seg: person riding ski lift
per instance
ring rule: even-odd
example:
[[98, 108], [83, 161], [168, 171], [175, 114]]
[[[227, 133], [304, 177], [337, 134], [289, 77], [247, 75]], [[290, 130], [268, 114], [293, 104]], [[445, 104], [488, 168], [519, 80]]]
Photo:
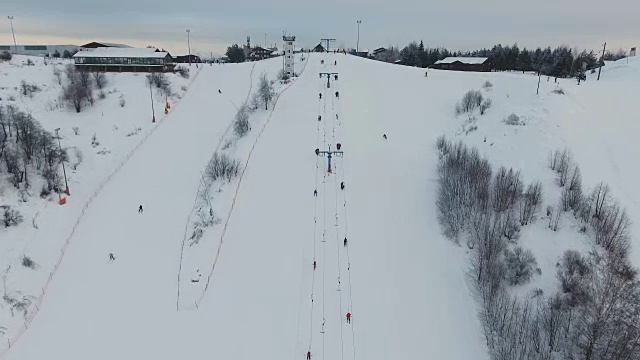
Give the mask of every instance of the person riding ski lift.
[[387, 139], [387, 135], [385, 134], [383, 134], [383, 138], [386, 140]]

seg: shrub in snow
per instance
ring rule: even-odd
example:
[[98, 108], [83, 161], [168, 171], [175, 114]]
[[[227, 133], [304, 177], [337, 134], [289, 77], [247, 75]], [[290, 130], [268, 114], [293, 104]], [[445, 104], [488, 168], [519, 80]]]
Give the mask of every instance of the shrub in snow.
[[281, 69], [278, 74], [278, 79], [283, 80], [289, 80], [290, 78], [289, 74], [282, 69]]
[[258, 92], [260, 98], [265, 107], [265, 110], [268, 110], [268, 105], [273, 99], [275, 95], [275, 92], [273, 88], [272, 83], [268, 81], [266, 73], [262, 72], [260, 79], [260, 82]]
[[20, 89], [21, 94], [25, 96], [33, 97], [33, 93], [41, 90], [37, 85], [28, 83], [26, 81], [22, 80], [21, 82]]
[[508, 125], [525, 125], [525, 123], [521, 121], [519, 117], [515, 114], [511, 113], [508, 117], [503, 120], [504, 123]]
[[20, 224], [23, 220], [23, 218], [21, 214], [16, 210], [12, 209], [9, 205], [2, 205], [4, 206], [0, 206], [3, 210], [2, 224], [3, 223], [5, 228], [12, 226], [16, 226]]
[[505, 267], [504, 277], [510, 285], [519, 285], [528, 283], [531, 279], [535, 271], [537, 264], [535, 257], [530, 250], [526, 250], [519, 246], [516, 246], [513, 251], [506, 249], [504, 252], [504, 269]]
[[159, 90], [162, 95], [171, 96], [171, 86], [170, 82], [167, 77], [164, 73], [153, 73], [146, 76], [147, 80], [147, 84], [153, 85]]
[[25, 268], [35, 269], [37, 266], [37, 264], [30, 258], [25, 255], [23, 255], [22, 262], [22, 266], [27, 267]]
[[83, 83], [78, 81], [68, 83], [63, 89], [63, 99], [69, 107], [73, 108], [78, 114], [82, 109], [89, 105], [93, 103], [93, 97], [91, 87], [87, 88]]
[[532, 221], [533, 217], [539, 206], [542, 198], [542, 186], [539, 181], [529, 185], [520, 202], [520, 221], [521, 225], [526, 225]]
[[557, 275], [562, 291], [568, 298], [568, 303], [573, 306], [586, 303], [589, 300], [587, 295], [588, 279], [592, 271], [591, 265], [588, 259], [584, 258], [580, 253], [574, 250], [567, 250], [557, 265]]
[[189, 70], [187, 68], [180, 66], [179, 66], [175, 68], [175, 72], [179, 74], [182, 78], [188, 79], [190, 76]]
[[75, 160], [71, 165], [72, 169], [75, 170], [76, 170], [80, 163], [81, 164], [83, 160], [83, 155], [79, 148], [75, 148], [74, 150]]
[[108, 81], [105, 73], [103, 72], [94, 72], [93, 75], [93, 79], [95, 84], [98, 89], [102, 89], [107, 85]]
[[239, 110], [237, 111], [234, 122], [234, 131], [238, 137], [242, 137], [246, 135], [250, 128], [248, 118], [249, 120], [249, 112], [246, 106], [241, 106]]
[[476, 90], [470, 90], [465, 94], [460, 102], [456, 106], [456, 114], [460, 115], [459, 114], [471, 112], [477, 108], [481, 105], [483, 100], [483, 96], [481, 92]]
[[47, 186], [45, 185], [43, 185], [43, 186], [40, 193], [40, 197], [44, 199], [48, 197], [51, 193], [51, 192]]
[[35, 65], [33, 61], [29, 58], [28, 60], [27, 58], [27, 62], [26, 65], [29, 66], [33, 66]]
[[483, 88], [487, 90], [491, 89], [493, 86], [493, 84], [489, 81], [488, 80], [483, 84]]
[[480, 114], [483, 115], [485, 114], [487, 110], [491, 107], [492, 103], [492, 100], [488, 98], [481, 103], [479, 108], [480, 110]]
[[208, 164], [205, 170], [205, 175], [209, 181], [215, 181], [219, 179], [225, 179], [228, 181], [230, 181], [238, 175], [240, 164], [238, 160], [232, 160], [229, 156], [223, 153], [222, 156], [216, 152], [211, 159]]
[[5, 50], [5, 51], [0, 52], [0, 61], [10, 61], [12, 58], [12, 54], [9, 52]]
[[181, 90], [185, 92], [189, 89], [188, 88], [186, 85], [182, 85], [184, 86], [181, 86]]

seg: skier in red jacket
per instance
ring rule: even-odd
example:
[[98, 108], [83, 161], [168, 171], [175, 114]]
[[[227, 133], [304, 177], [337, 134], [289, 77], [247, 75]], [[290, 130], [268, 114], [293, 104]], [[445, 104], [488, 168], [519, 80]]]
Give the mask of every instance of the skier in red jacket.
[[346, 315], [347, 323], [350, 324], [351, 322], [351, 314], [349, 311]]
[[311, 354], [309, 350], [306, 355], [306, 359], [309, 360], [311, 359]]

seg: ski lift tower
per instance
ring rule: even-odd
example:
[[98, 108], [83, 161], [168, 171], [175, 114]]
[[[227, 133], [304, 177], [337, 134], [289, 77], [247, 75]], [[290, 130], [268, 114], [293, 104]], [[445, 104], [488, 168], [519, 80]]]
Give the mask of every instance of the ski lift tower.
[[291, 77], [294, 76], [294, 48], [295, 36], [291, 36], [283, 35], [284, 47], [284, 67], [283, 72]]
[[322, 151], [318, 149], [314, 150], [317, 156], [323, 156], [323, 158], [326, 154], [328, 161], [328, 170], [327, 168], [328, 173], [332, 173], [332, 166], [331, 161], [333, 156], [339, 157], [343, 157], [343, 151], [336, 150], [332, 151], [330, 145], [329, 146], [329, 150], [327, 151]]
[[338, 80], [338, 73], [334, 72], [320, 72], [319, 75], [321, 79], [324, 76], [328, 77], [327, 78], [327, 88], [330, 88], [330, 81], [331, 77], [334, 77], [335, 80]]

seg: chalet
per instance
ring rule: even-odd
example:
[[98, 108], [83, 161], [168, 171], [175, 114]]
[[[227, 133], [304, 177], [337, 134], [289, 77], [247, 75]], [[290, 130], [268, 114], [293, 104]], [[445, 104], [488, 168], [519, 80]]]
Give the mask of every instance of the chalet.
[[90, 51], [80, 51], [73, 56], [76, 69], [84, 71], [127, 72], [166, 72], [173, 71], [175, 65], [173, 59], [169, 53], [150, 48], [126, 48], [100, 47]]
[[387, 51], [387, 49], [383, 47], [379, 47], [381, 48], [374, 49], [373, 52], [373, 56], [376, 57], [383, 54]]
[[483, 57], [448, 57], [444, 59], [437, 61], [431, 68], [446, 70], [463, 71], [486, 72], [491, 72], [491, 63], [489, 58]]
[[315, 47], [313, 48], [313, 52], [324, 52], [326, 51], [324, 47], [323, 47], [321, 43], [320, 43]]
[[251, 61], [256, 61], [266, 59], [271, 57], [272, 55], [273, 50], [260, 47], [255, 47], [250, 50], [250, 51], [246, 58], [246, 60]]

